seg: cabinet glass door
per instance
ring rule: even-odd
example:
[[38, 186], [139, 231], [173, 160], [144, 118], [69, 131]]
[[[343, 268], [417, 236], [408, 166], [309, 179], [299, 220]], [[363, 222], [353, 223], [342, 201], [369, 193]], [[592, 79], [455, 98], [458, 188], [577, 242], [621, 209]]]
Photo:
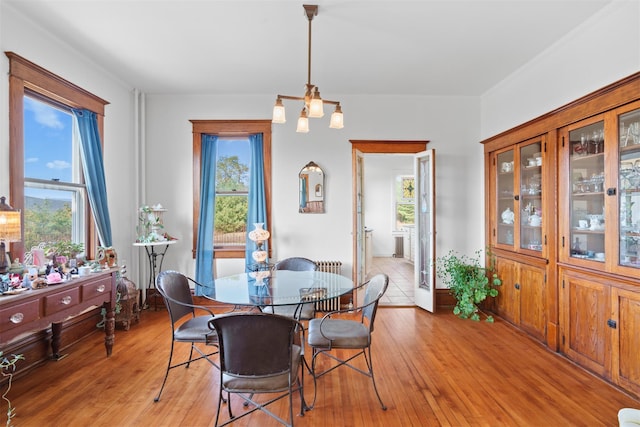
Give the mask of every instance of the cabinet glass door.
[[619, 191], [619, 205], [620, 230], [619, 243], [620, 265], [640, 268], [640, 108], [626, 113], [618, 116], [619, 140], [619, 181], [618, 185]]
[[497, 230], [497, 243], [510, 246], [514, 245], [514, 231], [515, 214], [514, 205], [515, 201], [514, 196], [514, 150], [508, 150], [497, 155], [497, 177], [496, 181], [497, 191], [497, 212], [498, 218], [495, 220], [498, 225]]
[[602, 262], [605, 260], [605, 233], [604, 208], [605, 204], [604, 179], [605, 158], [604, 153], [605, 146], [604, 129], [604, 121], [600, 121], [578, 128], [569, 132], [570, 147], [571, 151], [569, 160], [570, 200], [570, 224], [571, 228], [570, 257]]
[[541, 146], [542, 148], [542, 142], [535, 142], [520, 147], [520, 221], [519, 225], [520, 235], [520, 248], [530, 250], [542, 252], [542, 199], [542, 170], [543, 160]]

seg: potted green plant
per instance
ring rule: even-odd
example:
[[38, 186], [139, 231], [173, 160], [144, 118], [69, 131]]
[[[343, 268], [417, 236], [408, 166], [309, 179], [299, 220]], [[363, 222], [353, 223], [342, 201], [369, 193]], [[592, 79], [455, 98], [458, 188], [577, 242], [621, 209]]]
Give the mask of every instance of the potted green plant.
[[[487, 249], [487, 265], [483, 266], [480, 261], [481, 250], [475, 252], [475, 256], [471, 257], [452, 250], [445, 256], [436, 259], [436, 274], [449, 288], [451, 294], [456, 298], [456, 304], [453, 311], [456, 316], [465, 319], [469, 318], [475, 321], [479, 321], [481, 312], [478, 305], [488, 297], [494, 297], [498, 295], [497, 287], [502, 283], [495, 270], [495, 261], [490, 251]], [[486, 321], [493, 322], [493, 317], [487, 314]]]
[[73, 259], [80, 253], [84, 251], [84, 245], [81, 243], [75, 243], [71, 241], [65, 240], [64, 241], [52, 242], [45, 245], [45, 256], [50, 257], [56, 263], [56, 257], [65, 257], [67, 261]]

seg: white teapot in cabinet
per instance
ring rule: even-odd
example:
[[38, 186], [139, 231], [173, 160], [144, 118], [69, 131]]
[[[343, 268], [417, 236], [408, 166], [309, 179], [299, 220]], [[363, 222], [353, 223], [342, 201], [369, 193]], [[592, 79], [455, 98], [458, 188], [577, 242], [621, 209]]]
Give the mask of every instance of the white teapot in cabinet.
[[508, 207], [503, 211], [501, 215], [502, 220], [504, 224], [513, 224], [515, 215], [514, 214], [510, 207]]
[[538, 214], [536, 211], [533, 215], [530, 215], [528, 219], [530, 227], [531, 226], [537, 227], [541, 226], [541, 222], [542, 218]]

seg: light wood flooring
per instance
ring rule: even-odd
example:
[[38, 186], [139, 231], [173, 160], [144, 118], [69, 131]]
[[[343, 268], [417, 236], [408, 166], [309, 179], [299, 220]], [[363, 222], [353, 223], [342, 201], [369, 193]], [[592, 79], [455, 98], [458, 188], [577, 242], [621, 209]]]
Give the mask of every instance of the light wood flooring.
[[389, 285], [387, 291], [380, 302], [380, 306], [414, 306], [414, 264], [404, 258], [382, 257], [374, 257], [372, 260], [372, 266], [367, 276], [367, 279], [378, 273], [386, 273], [389, 277]]
[[[296, 416], [295, 425], [300, 427], [491, 426], [617, 426], [617, 411], [623, 407], [640, 407], [639, 401], [548, 350], [499, 319], [493, 324], [460, 320], [444, 309], [433, 315], [420, 309], [382, 307], [378, 313], [373, 340], [373, 359], [381, 395], [388, 407], [387, 412], [381, 409], [368, 379], [352, 370], [341, 368], [319, 379], [317, 406], [303, 417]], [[117, 330], [113, 355], [106, 359], [102, 333], [96, 333], [67, 349], [68, 356], [61, 360], [48, 362], [15, 382], [8, 395], [16, 409], [13, 425], [20, 427], [62, 426], [75, 427], [119, 426], [190, 427], [212, 426], [215, 417], [219, 372], [205, 362], [194, 363], [189, 369], [177, 368], [171, 372], [161, 401], [153, 402], [162, 380], [169, 350], [170, 330], [166, 310], [142, 312], [141, 321], [128, 331]], [[261, 413], [256, 413], [231, 425], [269, 427], [279, 424]], [[276, 413], [286, 414], [286, 400], [271, 407]], [[243, 412], [238, 398], [231, 400], [235, 412]], [[177, 347], [178, 354], [185, 356], [187, 345]], [[312, 393], [312, 382], [306, 376], [307, 393]], [[294, 396], [294, 405], [298, 408], [299, 398]]]

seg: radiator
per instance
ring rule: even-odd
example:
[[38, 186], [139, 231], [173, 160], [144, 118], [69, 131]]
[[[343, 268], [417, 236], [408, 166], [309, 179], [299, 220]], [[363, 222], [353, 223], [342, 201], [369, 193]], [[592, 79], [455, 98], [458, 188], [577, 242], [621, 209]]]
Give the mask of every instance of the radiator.
[[[327, 272], [336, 274], [340, 275], [342, 272], [342, 261], [315, 261], [319, 271]], [[340, 309], [340, 298], [338, 297], [316, 303], [316, 310], [325, 312], [332, 311]]]

